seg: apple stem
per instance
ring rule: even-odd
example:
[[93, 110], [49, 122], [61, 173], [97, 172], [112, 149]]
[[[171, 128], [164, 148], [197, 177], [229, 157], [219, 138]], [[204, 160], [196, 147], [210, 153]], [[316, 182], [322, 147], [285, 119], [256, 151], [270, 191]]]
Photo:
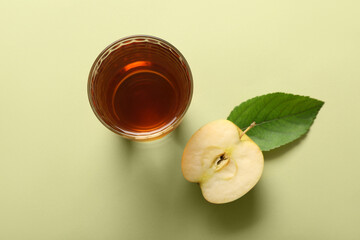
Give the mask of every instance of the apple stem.
[[247, 129], [243, 132], [241, 133], [240, 138], [241, 139], [244, 134], [245, 136], [245, 133], [249, 131], [249, 130], [255, 126], [256, 126], [256, 123], [254, 122], [252, 123], [251, 124], [248, 128], [247, 126]]

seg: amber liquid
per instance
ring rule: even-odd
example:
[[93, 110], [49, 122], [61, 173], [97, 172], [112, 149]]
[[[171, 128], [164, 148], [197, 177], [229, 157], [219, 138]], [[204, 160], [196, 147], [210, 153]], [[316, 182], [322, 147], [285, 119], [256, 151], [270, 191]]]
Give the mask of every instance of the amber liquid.
[[99, 114], [105, 123], [118, 131], [134, 135], [141, 135], [160, 131], [168, 127], [182, 115], [186, 109], [191, 98], [192, 84], [189, 74], [185, 69], [184, 63], [181, 57], [175, 52], [170, 50], [168, 46], [161, 44], [156, 40], [143, 39], [139, 38], [117, 47], [111, 47], [112, 51], [102, 60], [97, 72], [94, 76], [93, 89], [94, 105], [98, 108]]
[[176, 91], [175, 86], [164, 76], [160, 74], [154, 69], [149, 70], [145, 68], [133, 72], [129, 74], [119, 82], [118, 86], [114, 89], [113, 93], [108, 93], [113, 95], [112, 104], [112, 111], [121, 125], [122, 128], [126, 128], [131, 131], [151, 131], [160, 128], [174, 120], [175, 110], [180, 103]]

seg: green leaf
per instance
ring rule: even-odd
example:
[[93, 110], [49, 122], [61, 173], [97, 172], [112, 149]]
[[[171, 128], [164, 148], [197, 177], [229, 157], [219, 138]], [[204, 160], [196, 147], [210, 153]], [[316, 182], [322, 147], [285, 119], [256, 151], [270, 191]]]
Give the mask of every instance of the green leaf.
[[256, 126], [251, 129], [246, 133], [253, 141], [257, 143], [262, 151], [268, 151], [293, 141], [306, 133], [309, 129], [324, 103], [323, 101], [317, 100], [309, 97], [290, 94], [277, 92], [252, 98], [245, 102], [234, 108], [227, 119], [233, 122], [244, 131], [252, 122], [256, 122]]

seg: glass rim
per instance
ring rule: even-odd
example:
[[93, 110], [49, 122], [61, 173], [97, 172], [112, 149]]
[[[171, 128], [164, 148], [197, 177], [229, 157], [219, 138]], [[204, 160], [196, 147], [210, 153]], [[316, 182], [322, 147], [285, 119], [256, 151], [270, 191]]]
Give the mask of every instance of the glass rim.
[[[141, 34], [137, 35], [132, 35], [121, 38], [115, 41], [110, 44], [99, 53], [97, 57], [93, 63], [89, 73], [88, 79], [87, 90], [88, 98], [91, 108], [98, 119], [103, 125], [113, 132], [125, 138], [137, 141], [148, 141], [157, 139], [162, 137], [168, 134], [178, 126], [185, 115], [190, 105], [192, 100], [193, 90], [193, 79], [191, 70], [189, 65], [187, 61], [180, 51], [174, 46], [170, 43], [163, 39], [150, 35]], [[145, 38], [156, 40], [168, 46], [173, 51], [178, 54], [185, 66], [183, 66], [188, 74], [187, 78], [189, 82], [189, 89], [187, 102], [185, 107], [179, 116], [173, 121], [168, 124], [165, 128], [161, 128], [157, 131], [138, 135], [139, 134], [132, 134], [129, 132], [122, 131], [110, 125], [102, 118], [94, 104], [94, 99], [92, 96], [93, 74], [95, 68], [99, 61], [104, 55], [108, 50], [116, 44], [137, 38]]]

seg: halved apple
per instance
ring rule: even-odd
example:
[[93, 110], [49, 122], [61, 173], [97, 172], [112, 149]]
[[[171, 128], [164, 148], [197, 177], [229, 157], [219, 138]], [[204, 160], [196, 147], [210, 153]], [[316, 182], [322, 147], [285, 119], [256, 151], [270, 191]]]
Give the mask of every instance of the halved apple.
[[219, 120], [208, 123], [198, 130], [191, 138], [186, 145], [182, 158], [182, 173], [187, 181], [199, 183], [204, 197], [208, 202], [219, 204], [233, 201], [241, 197], [254, 187], [259, 180], [262, 174], [264, 163], [263, 155], [259, 147], [245, 134], [247, 130], [243, 131], [230, 121], [226, 120]]

